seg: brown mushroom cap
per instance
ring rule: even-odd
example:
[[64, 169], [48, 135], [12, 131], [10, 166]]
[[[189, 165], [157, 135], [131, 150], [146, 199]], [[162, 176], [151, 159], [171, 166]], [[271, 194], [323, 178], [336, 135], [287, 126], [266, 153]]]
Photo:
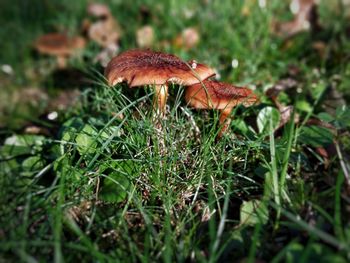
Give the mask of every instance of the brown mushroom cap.
[[250, 106], [255, 103], [258, 99], [256, 95], [250, 89], [243, 87], [237, 87], [233, 85], [216, 81], [211, 81], [207, 80], [202, 83], [195, 84], [186, 88], [185, 99], [187, 103], [191, 106], [195, 108], [202, 109], [220, 109], [220, 110], [233, 108], [239, 104], [243, 104], [245, 106]]
[[130, 87], [149, 85], [163, 85], [169, 83], [169, 82], [184, 85], [192, 85], [215, 75], [214, 71], [205, 65], [197, 63], [194, 61], [189, 62], [189, 65], [184, 62], [179, 58], [174, 55], [146, 50], [131, 50], [120, 54], [112, 59], [107, 66], [105, 71], [105, 75], [108, 81], [109, 85], [114, 85], [121, 82], [126, 81]]
[[78, 36], [74, 37], [68, 37], [67, 35], [59, 33], [51, 33], [42, 36], [37, 39], [35, 43], [35, 47], [40, 53], [49, 55], [60, 56], [68, 56], [73, 54], [77, 49], [81, 49], [85, 46], [85, 42], [84, 38]]

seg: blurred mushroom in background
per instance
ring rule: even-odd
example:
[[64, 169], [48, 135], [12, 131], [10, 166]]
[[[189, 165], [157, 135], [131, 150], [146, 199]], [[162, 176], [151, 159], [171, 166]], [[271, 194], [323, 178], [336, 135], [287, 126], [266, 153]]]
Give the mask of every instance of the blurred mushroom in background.
[[61, 33], [51, 33], [41, 36], [36, 40], [34, 45], [36, 50], [41, 54], [55, 56], [57, 59], [58, 68], [66, 68], [67, 59], [72, 56], [78, 53], [82, 49], [84, 48], [86, 43], [85, 39], [79, 36], [74, 36], [70, 37], [65, 34]]

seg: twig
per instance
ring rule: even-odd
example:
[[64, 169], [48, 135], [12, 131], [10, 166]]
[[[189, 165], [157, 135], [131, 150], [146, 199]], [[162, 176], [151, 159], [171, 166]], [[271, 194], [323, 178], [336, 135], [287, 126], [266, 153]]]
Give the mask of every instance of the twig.
[[349, 194], [350, 192], [350, 178], [348, 169], [346, 164], [344, 160], [344, 158], [339, 145], [337, 140], [335, 140], [335, 145], [339, 160], [341, 166], [344, 174], [344, 176], [346, 180], [347, 188]]

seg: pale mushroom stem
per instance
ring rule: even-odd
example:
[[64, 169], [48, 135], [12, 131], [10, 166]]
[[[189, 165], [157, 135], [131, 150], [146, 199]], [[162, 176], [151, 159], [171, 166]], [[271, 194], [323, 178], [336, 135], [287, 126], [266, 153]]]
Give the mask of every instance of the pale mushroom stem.
[[63, 69], [66, 68], [67, 64], [67, 60], [65, 56], [57, 56], [57, 64], [59, 69]]
[[220, 139], [226, 132], [230, 125], [231, 121], [230, 115], [231, 115], [232, 108], [226, 108], [222, 110], [221, 109], [221, 114], [219, 120], [219, 121], [221, 128], [218, 134], [217, 138]]
[[168, 87], [165, 83], [165, 85], [154, 85], [154, 90], [155, 92], [153, 100], [153, 108], [157, 117], [163, 117], [165, 114], [166, 104], [168, 93]]

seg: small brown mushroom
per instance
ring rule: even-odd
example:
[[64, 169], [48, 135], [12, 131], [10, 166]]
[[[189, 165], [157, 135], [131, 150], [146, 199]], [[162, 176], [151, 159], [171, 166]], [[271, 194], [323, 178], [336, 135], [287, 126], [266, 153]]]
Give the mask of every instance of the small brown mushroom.
[[58, 67], [60, 68], [64, 68], [66, 64], [66, 59], [71, 56], [79, 50], [85, 48], [85, 39], [79, 36], [69, 37], [65, 34], [59, 33], [49, 33], [38, 38], [35, 43], [35, 47], [38, 52], [42, 54], [51, 55], [57, 57]]
[[222, 127], [218, 135], [218, 139], [225, 133], [228, 128], [231, 121], [230, 116], [233, 108], [240, 104], [241, 104], [247, 107], [252, 105], [258, 101], [257, 96], [250, 89], [243, 87], [237, 87], [231, 84], [208, 80], [201, 83], [195, 84], [186, 88], [185, 97], [186, 102], [191, 106], [198, 109], [217, 109], [221, 111], [221, 113], [219, 121]]
[[157, 115], [164, 115], [168, 91], [168, 83], [173, 83], [186, 86], [198, 83], [214, 75], [215, 75], [214, 71], [206, 65], [192, 61], [187, 64], [179, 58], [174, 55], [146, 50], [131, 50], [120, 54], [112, 59], [107, 66], [105, 70], [105, 75], [108, 81], [109, 85], [113, 86], [121, 82], [126, 81], [130, 87], [149, 85], [154, 85], [155, 96], [154, 97], [153, 106], [156, 111]]

